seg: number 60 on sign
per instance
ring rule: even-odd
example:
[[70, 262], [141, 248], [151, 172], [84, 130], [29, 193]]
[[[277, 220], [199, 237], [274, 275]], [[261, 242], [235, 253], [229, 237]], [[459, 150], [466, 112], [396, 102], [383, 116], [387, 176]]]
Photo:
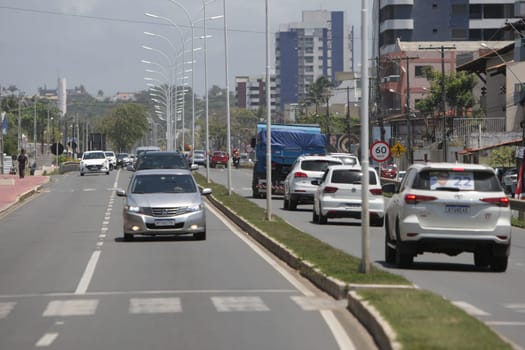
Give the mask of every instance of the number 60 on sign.
[[383, 141], [376, 141], [371, 145], [370, 150], [370, 155], [374, 161], [379, 162], [384, 162], [387, 160], [391, 157], [391, 150], [389, 144]]

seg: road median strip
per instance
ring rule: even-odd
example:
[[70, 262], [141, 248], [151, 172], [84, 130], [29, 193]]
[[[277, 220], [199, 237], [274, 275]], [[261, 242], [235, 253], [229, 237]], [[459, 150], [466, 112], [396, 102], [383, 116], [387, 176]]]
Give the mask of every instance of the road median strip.
[[311, 281], [319, 288], [337, 299], [347, 298], [348, 308], [370, 332], [379, 348], [384, 349], [408, 348], [413, 349], [478, 349], [482, 348], [499, 349], [512, 349], [512, 347], [490, 328], [440, 296], [417, 288], [403, 277], [373, 266], [368, 274], [359, 272], [360, 260], [309, 235], [292, 226], [277, 216], [273, 216], [271, 222], [265, 219], [265, 209], [234, 192], [230, 195], [224, 186], [212, 182], [207, 183], [205, 177], [196, 172], [195, 177], [200, 186], [212, 188], [214, 192], [207, 199], [231, 220], [271, 252]]

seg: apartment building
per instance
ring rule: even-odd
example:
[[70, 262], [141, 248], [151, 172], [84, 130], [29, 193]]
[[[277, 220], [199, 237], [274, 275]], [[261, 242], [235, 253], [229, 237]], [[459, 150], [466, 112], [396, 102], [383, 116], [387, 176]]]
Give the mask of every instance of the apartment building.
[[[266, 109], [266, 76], [237, 76], [235, 79], [235, 105], [240, 108], [244, 108], [255, 112], [261, 109]], [[271, 83], [270, 87], [271, 99], [271, 109], [272, 115], [277, 109], [277, 89], [275, 76], [271, 74], [270, 79]]]
[[396, 40], [399, 39], [404, 42], [420, 41], [493, 41], [514, 40], [514, 33], [502, 30], [507, 21], [515, 19], [515, 7], [521, 2], [514, 0], [381, 0], [374, 0], [374, 22], [378, 25], [374, 29], [379, 55], [389, 52], [395, 47]]
[[352, 29], [346, 24], [344, 11], [336, 11], [318, 10], [316, 11], [302, 11], [302, 22], [282, 25], [280, 29], [276, 34], [276, 80], [279, 96], [279, 110], [284, 111], [287, 105], [296, 104], [304, 101], [311, 84], [321, 76], [327, 76], [335, 85], [337, 72], [353, 71], [352, 44]]

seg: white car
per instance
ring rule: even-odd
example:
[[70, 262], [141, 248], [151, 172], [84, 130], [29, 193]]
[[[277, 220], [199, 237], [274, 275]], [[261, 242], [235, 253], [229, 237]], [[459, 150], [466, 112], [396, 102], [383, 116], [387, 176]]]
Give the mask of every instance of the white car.
[[465, 252], [473, 253], [475, 266], [481, 268], [489, 267], [494, 272], [504, 272], [507, 268], [511, 239], [511, 214], [509, 198], [505, 195], [493, 169], [487, 166], [476, 164], [443, 163], [414, 164], [408, 168], [406, 175], [400, 184], [391, 183], [383, 186], [384, 194], [392, 193], [392, 197], [387, 205], [385, 217], [385, 259], [387, 263], [394, 263], [400, 267], [411, 267], [414, 257], [425, 252], [442, 253], [452, 256]]
[[109, 176], [110, 170], [110, 166], [108, 158], [106, 156], [104, 151], [87, 151], [83, 153], [79, 166], [80, 170], [80, 175], [83, 176], [87, 173], [105, 173]]
[[312, 181], [321, 179], [325, 171], [329, 166], [338, 165], [343, 165], [342, 159], [326, 156], [316, 156], [304, 155], [298, 157], [292, 165], [288, 174], [284, 182], [284, 209], [289, 210], [295, 210], [298, 204], [313, 204], [314, 194], [318, 186], [312, 183]]
[[356, 155], [349, 153], [328, 153], [327, 155], [331, 157], [333, 157], [341, 159], [345, 165], [360, 166], [360, 162], [358, 157]]
[[[313, 216], [313, 223], [326, 224], [329, 218], [346, 218], [361, 219], [362, 207], [362, 182], [363, 170], [359, 167], [346, 165], [330, 166], [323, 176], [318, 182], [319, 185], [314, 195]], [[367, 198], [371, 226], [383, 226], [384, 219], [385, 205], [380, 179], [375, 169], [369, 168], [369, 186]]]
[[117, 159], [116, 154], [112, 151], [106, 151], [104, 152], [109, 161], [110, 169], [112, 169], [116, 168], [117, 164]]

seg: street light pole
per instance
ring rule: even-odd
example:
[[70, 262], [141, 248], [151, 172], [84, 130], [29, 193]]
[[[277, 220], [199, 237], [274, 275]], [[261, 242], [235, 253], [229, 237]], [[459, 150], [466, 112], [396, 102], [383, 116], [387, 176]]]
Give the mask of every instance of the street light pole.
[[223, 0], [223, 6], [224, 18], [223, 16], [224, 24], [224, 44], [225, 66], [225, 72], [226, 94], [226, 106], [227, 128], [227, 148], [229, 156], [227, 171], [228, 169], [228, 194], [231, 195], [232, 189], [231, 169], [232, 161], [231, 152], [232, 154], [231, 145], [231, 136], [230, 113], [230, 107], [229, 74], [228, 49], [228, 40], [227, 17], [227, 11], [226, 0]]
[[191, 51], [192, 87], [192, 148], [191, 153], [192, 165], [194, 160], [195, 134], [195, 83], [194, 62], [195, 64], [194, 55], [195, 50], [194, 45], [194, 22], [191, 16], [185, 7], [177, 1], [173, 0], [168, 0], [171, 2], [180, 7], [184, 12], [187, 17], [190, 24], [191, 30]]

